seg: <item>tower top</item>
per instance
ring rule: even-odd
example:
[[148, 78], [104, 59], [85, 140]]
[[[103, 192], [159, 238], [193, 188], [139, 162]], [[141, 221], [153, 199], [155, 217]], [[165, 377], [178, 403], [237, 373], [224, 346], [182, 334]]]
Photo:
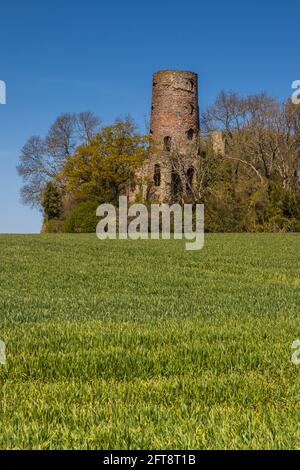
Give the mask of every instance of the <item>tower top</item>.
[[197, 73], [189, 70], [170, 69], [169, 69], [163, 69], [161, 70], [155, 71], [153, 75], [160, 74], [166, 74], [170, 73], [177, 74], [190, 74], [197, 75]]

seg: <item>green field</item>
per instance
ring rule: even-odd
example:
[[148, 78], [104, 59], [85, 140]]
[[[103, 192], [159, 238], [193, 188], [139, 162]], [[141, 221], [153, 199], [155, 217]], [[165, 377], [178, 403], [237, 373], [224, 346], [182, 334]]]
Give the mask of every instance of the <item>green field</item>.
[[291, 343], [300, 336], [300, 234], [221, 234], [206, 236], [206, 247], [200, 252], [186, 252], [182, 241], [100, 241], [93, 235], [0, 236], [1, 277], [0, 282], [0, 338], [7, 344], [7, 365], [0, 367], [0, 449], [229, 449], [260, 448], [269, 449], [300, 448], [300, 368], [291, 363]]

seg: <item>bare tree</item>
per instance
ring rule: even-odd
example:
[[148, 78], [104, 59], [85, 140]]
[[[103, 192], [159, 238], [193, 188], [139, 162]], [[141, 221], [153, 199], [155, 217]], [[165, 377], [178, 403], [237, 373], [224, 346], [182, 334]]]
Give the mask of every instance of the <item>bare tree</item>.
[[299, 165], [299, 158], [297, 163], [299, 152], [299, 131], [300, 125], [299, 112], [289, 104], [283, 104], [263, 93], [240, 99], [236, 94], [222, 92], [214, 104], [203, 113], [202, 124], [207, 135], [217, 129], [222, 130], [226, 144], [226, 151], [223, 158], [242, 164], [250, 169], [257, 176], [262, 184], [278, 175], [282, 177], [284, 187], [289, 187], [291, 176]]
[[40, 198], [46, 184], [56, 176], [66, 161], [73, 153], [75, 149], [78, 145], [85, 144], [89, 142], [99, 130], [100, 126], [100, 120], [90, 112], [84, 112], [79, 114], [66, 113], [61, 115], [57, 118], [44, 139], [38, 136], [30, 137], [21, 150], [20, 161], [17, 170], [24, 183], [21, 189], [21, 199], [23, 203], [33, 206], [40, 206]]
[[195, 204], [204, 201], [204, 199], [215, 164], [219, 160], [219, 156], [214, 153], [211, 140], [203, 138], [199, 135], [197, 135], [190, 149], [189, 156], [188, 158], [182, 155], [176, 148], [172, 148], [170, 159], [171, 172], [173, 180], [173, 184], [177, 185], [177, 190], [175, 189], [177, 202], [183, 203], [188, 202]]
[[101, 125], [101, 120], [90, 112], [83, 112], [78, 114], [77, 118], [78, 134], [81, 141], [87, 144], [91, 142], [92, 138], [100, 131]]
[[20, 163], [17, 168], [19, 175], [23, 178], [24, 184], [21, 190], [21, 196], [23, 203], [31, 205], [39, 205], [39, 198], [46, 183], [54, 177], [58, 168], [53, 158], [49, 155], [48, 155], [46, 143], [38, 136], [32, 136], [22, 148], [20, 159]]
[[281, 127], [282, 129], [280, 141], [280, 151], [277, 165], [277, 169], [283, 182], [283, 187], [292, 191], [299, 190], [300, 188], [300, 111], [299, 106], [294, 104], [290, 101], [287, 101], [284, 106], [281, 118]]

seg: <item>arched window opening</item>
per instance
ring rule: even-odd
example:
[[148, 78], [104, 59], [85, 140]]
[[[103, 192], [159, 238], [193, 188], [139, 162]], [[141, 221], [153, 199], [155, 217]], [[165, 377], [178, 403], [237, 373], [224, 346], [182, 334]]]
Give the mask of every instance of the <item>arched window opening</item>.
[[192, 140], [194, 135], [194, 131], [193, 129], [189, 129], [186, 134], [187, 134], [187, 136], [188, 140]]
[[225, 137], [224, 142], [224, 152], [226, 155], [229, 151], [229, 146], [228, 141]]
[[171, 175], [171, 189], [172, 201], [173, 203], [182, 201], [181, 200], [182, 194], [182, 185], [180, 175], [174, 170]]
[[164, 136], [164, 150], [169, 152], [171, 149], [171, 138], [170, 136], [166, 136], [165, 138]]
[[160, 166], [159, 164], [155, 164], [154, 169], [154, 185], [157, 187], [159, 187], [161, 183], [161, 171]]
[[187, 185], [186, 189], [188, 193], [191, 193], [193, 185], [194, 172], [194, 168], [190, 167], [187, 171]]

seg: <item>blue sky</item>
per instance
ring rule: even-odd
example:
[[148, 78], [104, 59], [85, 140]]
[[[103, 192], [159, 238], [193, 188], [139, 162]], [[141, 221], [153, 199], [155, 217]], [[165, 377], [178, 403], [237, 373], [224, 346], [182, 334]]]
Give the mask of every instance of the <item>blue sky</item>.
[[130, 113], [143, 130], [145, 121], [149, 116], [151, 93], [151, 74], [160, 69], [188, 69], [199, 73], [200, 108], [212, 102], [221, 89], [238, 91], [244, 95], [264, 91], [280, 98], [291, 96], [291, 83], [300, 78], [299, 53], [299, 31], [300, 2], [295, 0], [277, 2], [269, 0], [251, 1], [220, 0], [210, 1], [192, 0], [185, 2], [174, 0], [116, 0], [112, 2], [97, 0], [74, 1], [68, 0], [11, 0], [0, 5], [0, 80], [5, 80], [7, 87], [7, 105], [0, 105], [0, 233], [26, 233], [40, 231], [41, 217], [38, 212], [20, 204], [19, 195], [21, 181], [15, 170], [20, 149], [32, 134], [44, 134], [59, 113], [90, 110], [100, 116], [106, 125], [118, 116]]

